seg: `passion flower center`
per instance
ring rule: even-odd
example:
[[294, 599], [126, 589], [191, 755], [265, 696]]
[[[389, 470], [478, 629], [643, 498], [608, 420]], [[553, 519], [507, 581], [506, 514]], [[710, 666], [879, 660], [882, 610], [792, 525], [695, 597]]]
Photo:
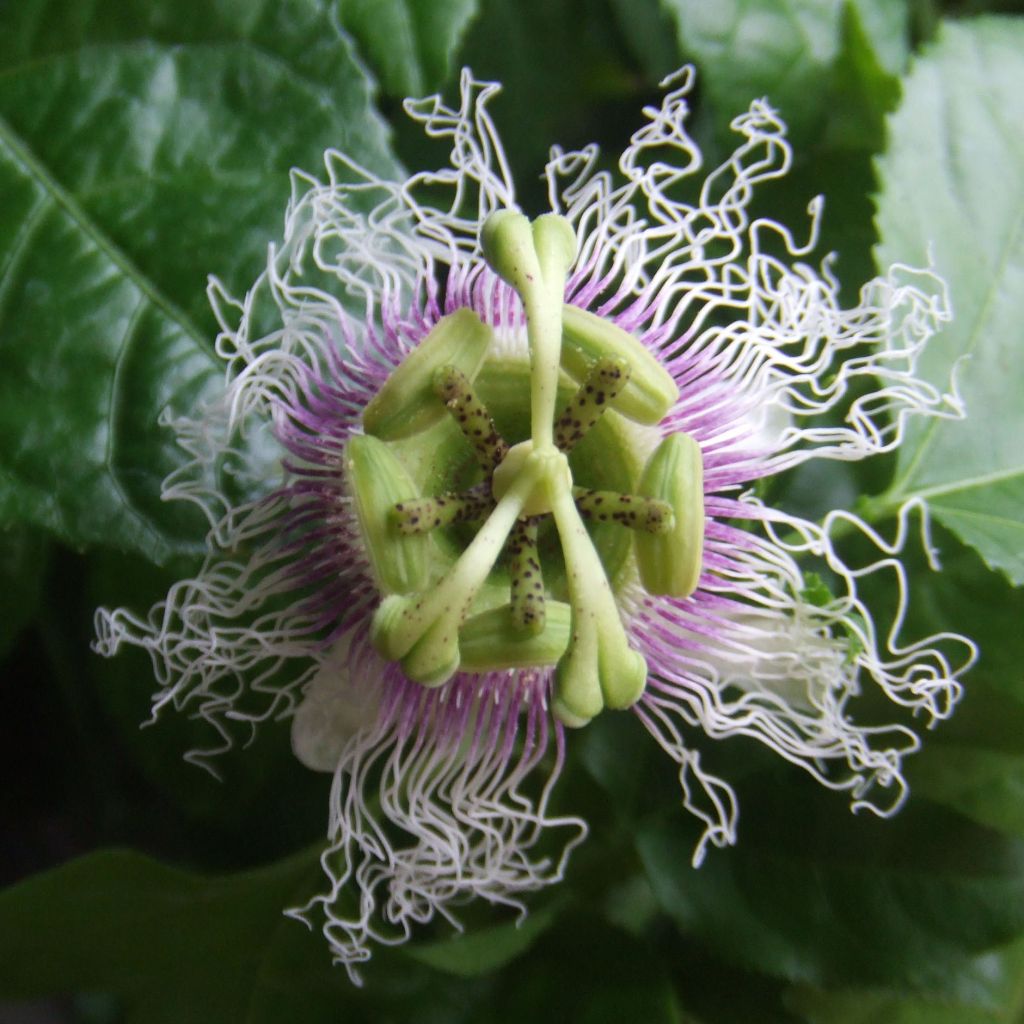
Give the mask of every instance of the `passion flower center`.
[[[649, 462], [634, 493], [576, 483], [574, 469], [605, 416], [624, 416], [651, 425], [659, 421], [679, 397], [673, 380], [639, 342], [612, 323], [564, 304], [565, 281], [577, 247], [566, 219], [548, 214], [532, 223], [520, 214], [503, 210], [484, 222], [481, 245], [490, 267], [519, 294], [525, 313], [530, 362], [528, 388], [515, 389], [514, 413], [529, 421], [529, 437], [503, 436], [475, 385], [487, 360], [491, 331], [470, 309], [444, 317], [389, 378], [363, 416], [367, 435], [350, 441], [349, 482], [363, 535], [384, 597], [373, 621], [372, 640], [383, 657], [400, 662], [406, 676], [427, 686], [441, 685], [458, 671], [555, 666], [553, 712], [568, 725], [582, 725], [605, 707], [627, 708], [642, 695], [648, 671], [643, 657], [629, 645], [609, 577], [608, 548], [594, 546], [599, 532], [624, 526], [647, 539], [634, 545], [641, 578], [652, 591], [685, 597], [697, 583], [703, 528], [703, 500], [699, 448], [684, 434], [669, 435]], [[635, 490], [634, 456], [625, 427], [603, 431], [607, 440], [586, 457], [593, 463], [625, 463], [629, 491]], [[579, 387], [565, 399], [565, 374], [576, 378]], [[439, 483], [423, 494], [415, 480]]]

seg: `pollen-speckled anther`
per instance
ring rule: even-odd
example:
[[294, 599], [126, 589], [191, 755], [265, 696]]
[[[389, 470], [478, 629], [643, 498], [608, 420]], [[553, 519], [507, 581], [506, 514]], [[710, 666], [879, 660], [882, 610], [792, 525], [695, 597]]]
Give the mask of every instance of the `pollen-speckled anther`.
[[463, 434], [472, 447], [478, 463], [485, 474], [491, 473], [504, 458], [508, 451], [508, 445], [500, 435], [489, 412], [474, 391], [471, 382], [459, 368], [453, 365], [446, 365], [435, 372], [434, 383], [435, 392], [444, 403]]
[[576, 393], [556, 419], [554, 439], [556, 445], [560, 450], [568, 452], [593, 428], [606, 410], [627, 385], [630, 378], [630, 368], [625, 360], [615, 357], [602, 357], [593, 364]]

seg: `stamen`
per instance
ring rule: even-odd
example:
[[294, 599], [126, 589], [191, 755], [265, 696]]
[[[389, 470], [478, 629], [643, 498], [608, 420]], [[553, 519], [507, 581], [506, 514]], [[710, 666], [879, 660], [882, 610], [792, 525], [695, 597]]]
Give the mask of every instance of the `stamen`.
[[614, 522], [631, 529], [641, 530], [653, 534], [665, 534], [673, 528], [674, 520], [672, 508], [666, 501], [605, 490], [592, 490], [574, 486], [572, 492], [577, 509], [583, 517], [599, 522]]
[[516, 628], [531, 634], [536, 634], [544, 631], [546, 619], [544, 585], [537, 547], [537, 521], [533, 518], [520, 518], [509, 537], [508, 546], [510, 557], [511, 591], [510, 606], [513, 623]]
[[477, 521], [484, 518], [494, 506], [489, 485], [484, 483], [463, 492], [448, 492], [439, 496], [409, 500], [396, 504], [391, 510], [391, 518], [399, 533], [406, 535], [420, 534], [457, 522]]
[[613, 357], [602, 357], [593, 364], [580, 387], [555, 422], [555, 444], [561, 451], [568, 452], [594, 427], [610, 404], [625, 388], [630, 378], [630, 367], [624, 359]]
[[673, 378], [640, 341], [611, 321], [566, 303], [562, 313], [562, 330], [561, 359], [563, 368], [576, 380], [583, 380], [595, 359], [609, 356], [624, 359], [631, 369], [629, 385], [623, 391], [616, 405], [617, 412], [629, 418], [648, 425], [655, 425], [668, 413], [679, 397], [679, 390]]
[[683, 432], [676, 432], [665, 437], [651, 456], [638, 484], [638, 489], [642, 495], [666, 502], [672, 508], [672, 527], [657, 537], [638, 533], [634, 535], [634, 550], [642, 584], [649, 594], [687, 598], [697, 587], [702, 569], [705, 520], [702, 453], [695, 440]]
[[379, 606], [372, 625], [371, 640], [379, 652], [389, 660], [400, 660], [407, 677], [428, 686], [440, 685], [450, 679], [459, 668], [458, 630], [467, 616], [475, 597], [493, 566], [543, 468], [541, 464], [535, 462], [527, 466], [498, 503], [465, 551], [437, 585], [425, 592], [407, 597], [389, 596]]
[[468, 378], [455, 365], [446, 365], [438, 370], [434, 379], [435, 392], [445, 404], [466, 438], [472, 446], [478, 462], [484, 473], [489, 475], [504, 458], [508, 451], [508, 445], [500, 436], [491, 417], [483, 403], [475, 393]]

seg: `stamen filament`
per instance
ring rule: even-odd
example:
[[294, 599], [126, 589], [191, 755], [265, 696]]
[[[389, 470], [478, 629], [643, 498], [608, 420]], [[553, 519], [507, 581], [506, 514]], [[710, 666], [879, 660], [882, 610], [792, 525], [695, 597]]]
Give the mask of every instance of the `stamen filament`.
[[[388, 598], [381, 604], [374, 621], [373, 640], [379, 651], [390, 660], [402, 660], [429, 631], [439, 647], [455, 651], [455, 662], [450, 674], [457, 670], [457, 632], [475, 597], [494, 565], [511, 530], [543, 470], [540, 462], [526, 466], [497, 504], [489, 517], [454, 565], [434, 588], [423, 594]], [[444, 680], [431, 679], [435, 684]]]
[[483, 519], [495, 504], [487, 484], [482, 484], [463, 492], [448, 492], [440, 496], [408, 500], [394, 505], [390, 516], [400, 534], [407, 535], [421, 534], [457, 522], [473, 521]]
[[611, 357], [603, 357], [593, 364], [584, 381], [557, 419], [555, 425], [555, 444], [561, 451], [568, 452], [593, 428], [609, 405], [624, 389], [630, 378], [630, 368], [624, 360]]
[[464, 435], [473, 448], [479, 465], [486, 475], [490, 475], [508, 452], [508, 446], [497, 430], [493, 420], [485, 406], [476, 394], [469, 379], [456, 366], [448, 365], [437, 370], [434, 382], [435, 391], [445, 404]]
[[513, 529], [508, 542], [510, 557], [509, 567], [511, 578], [510, 607], [513, 623], [517, 629], [533, 634], [542, 632], [545, 627], [546, 616], [543, 578], [536, 541], [537, 537], [537, 524], [534, 518], [520, 518]]
[[573, 487], [572, 492], [577, 510], [585, 518], [600, 522], [614, 522], [628, 528], [655, 534], [667, 533], [673, 528], [674, 518], [671, 506], [662, 500], [604, 490], [592, 490], [580, 487]]

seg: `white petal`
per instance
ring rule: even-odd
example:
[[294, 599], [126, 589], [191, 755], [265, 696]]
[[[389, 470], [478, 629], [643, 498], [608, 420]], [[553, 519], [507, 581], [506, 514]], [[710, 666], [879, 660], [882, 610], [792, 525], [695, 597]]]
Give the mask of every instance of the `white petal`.
[[373, 725], [378, 712], [380, 689], [373, 680], [353, 680], [349, 667], [349, 643], [345, 638], [337, 646], [310, 682], [303, 700], [292, 720], [291, 739], [293, 752], [304, 765], [315, 771], [333, 772], [348, 741], [358, 732]]

